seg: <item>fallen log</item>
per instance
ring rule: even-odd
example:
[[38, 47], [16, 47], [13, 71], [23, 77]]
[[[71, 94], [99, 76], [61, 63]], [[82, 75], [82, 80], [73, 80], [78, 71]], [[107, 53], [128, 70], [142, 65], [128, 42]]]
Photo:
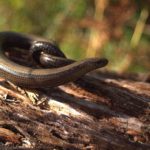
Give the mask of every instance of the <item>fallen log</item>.
[[104, 150], [109, 149], [126, 149], [146, 150], [150, 149], [150, 85], [148, 82], [140, 81], [139, 78], [121, 75], [105, 73], [96, 71], [89, 74], [77, 81], [73, 83], [66, 84], [53, 89], [42, 89], [33, 91], [25, 90], [24, 94], [8, 85], [3, 81], [0, 87], [0, 148], [3, 149], [76, 149], [86, 149], [90, 150], [95, 149], [100, 149]]

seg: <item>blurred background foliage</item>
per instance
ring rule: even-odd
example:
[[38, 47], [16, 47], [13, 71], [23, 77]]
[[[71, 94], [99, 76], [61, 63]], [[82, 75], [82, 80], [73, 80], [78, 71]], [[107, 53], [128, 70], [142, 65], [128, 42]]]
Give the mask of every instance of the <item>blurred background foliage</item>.
[[109, 62], [107, 69], [119, 72], [121, 73], [126, 72], [148, 72], [150, 67], [150, 50], [149, 46], [150, 36], [150, 17], [149, 13], [150, 7], [150, 0], [146, 0], [142, 1], [138, 0], [68, 0], [44, 0], [46, 1], [36, 0], [33, 1], [29, 0], [0, 0], [0, 31], [8, 30], [39, 35], [56, 41], [67, 56], [69, 58], [78, 60], [82, 59], [86, 57], [104, 57], [108, 58]]

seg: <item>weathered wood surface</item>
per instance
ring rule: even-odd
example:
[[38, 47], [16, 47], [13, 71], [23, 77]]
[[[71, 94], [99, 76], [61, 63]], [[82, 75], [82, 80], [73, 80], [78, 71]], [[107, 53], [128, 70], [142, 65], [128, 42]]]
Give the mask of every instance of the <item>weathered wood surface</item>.
[[70, 149], [103, 150], [119, 150], [125, 149], [132, 150], [134, 149], [139, 150], [146, 150], [150, 149], [150, 84], [145, 82], [138, 81], [137, 77], [125, 76], [113, 74], [97, 72], [94, 72], [74, 83], [67, 84], [54, 89], [43, 89], [34, 91], [37, 95], [37, 100], [28, 94], [29, 98], [23, 93], [17, 92], [5, 83], [1, 82], [0, 91], [0, 149], [66, 149]]

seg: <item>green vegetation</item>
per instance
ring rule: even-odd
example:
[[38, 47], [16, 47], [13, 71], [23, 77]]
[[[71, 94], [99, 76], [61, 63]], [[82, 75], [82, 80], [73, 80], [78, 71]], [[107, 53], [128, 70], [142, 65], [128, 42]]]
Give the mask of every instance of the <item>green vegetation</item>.
[[8, 30], [39, 35], [57, 41], [60, 47], [68, 57], [78, 60], [87, 57], [104, 57], [108, 58], [110, 62], [107, 69], [114, 70], [120, 72], [148, 72], [150, 67], [150, 54], [149, 47], [150, 36], [149, 8], [146, 6], [150, 6], [149, 1], [111, 0], [97, 0], [93, 1], [89, 0], [82, 0], [78, 1], [74, 0], [45, 0], [47, 1], [36, 0], [32, 1], [28, 0], [0, 0], [0, 30], [3, 31]]

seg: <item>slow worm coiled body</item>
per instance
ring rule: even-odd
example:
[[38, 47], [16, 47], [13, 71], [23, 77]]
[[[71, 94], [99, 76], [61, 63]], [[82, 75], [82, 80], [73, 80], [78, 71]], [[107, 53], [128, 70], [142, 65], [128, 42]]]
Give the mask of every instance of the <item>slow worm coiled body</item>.
[[[28, 67], [20, 65], [12, 61], [7, 57], [6, 57], [4, 53], [4, 49], [14, 47], [26, 49], [30, 49], [36, 41], [40, 40], [34, 37], [21, 34], [12, 32], [0, 32], [0, 76], [5, 78], [5, 79], [9, 80], [19, 86], [33, 88], [50, 87], [54, 87], [67, 83], [71, 81], [74, 81], [89, 72], [98, 68], [104, 67], [108, 62], [107, 59], [103, 58], [92, 58], [77, 62], [74, 62], [68, 65], [62, 67], [46, 69], [35, 69]], [[61, 51], [56, 47], [51, 44], [50, 44], [53, 48], [54, 53], [61, 55]]]

